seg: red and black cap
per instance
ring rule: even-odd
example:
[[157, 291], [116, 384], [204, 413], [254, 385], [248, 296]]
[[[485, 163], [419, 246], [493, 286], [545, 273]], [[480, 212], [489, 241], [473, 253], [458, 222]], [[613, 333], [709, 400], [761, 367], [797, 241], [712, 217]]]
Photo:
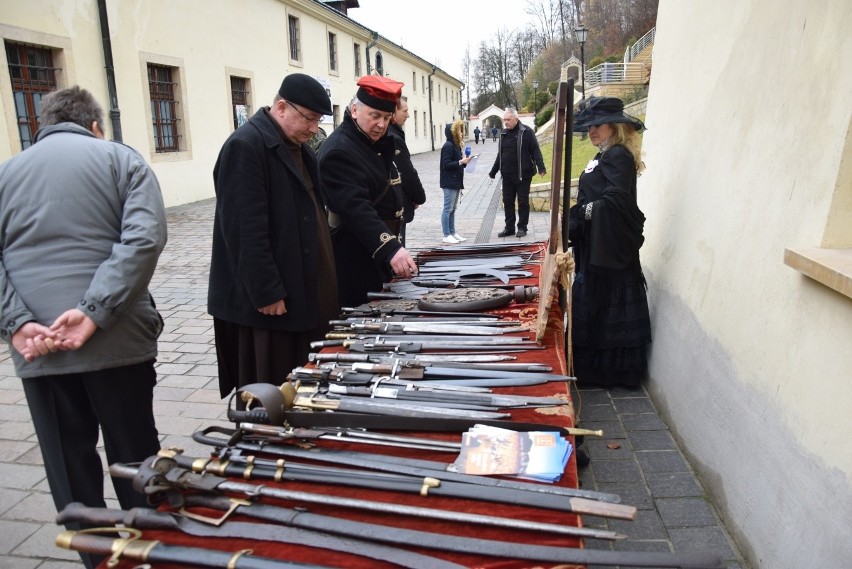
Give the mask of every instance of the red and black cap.
[[368, 75], [360, 78], [357, 82], [359, 88], [356, 94], [357, 99], [366, 105], [381, 111], [390, 112], [394, 112], [402, 93], [403, 83], [382, 76]]

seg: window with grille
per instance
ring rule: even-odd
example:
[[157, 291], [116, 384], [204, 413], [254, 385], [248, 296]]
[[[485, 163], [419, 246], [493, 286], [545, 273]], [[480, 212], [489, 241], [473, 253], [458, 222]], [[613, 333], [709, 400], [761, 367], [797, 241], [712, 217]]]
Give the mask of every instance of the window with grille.
[[355, 43], [353, 47], [354, 74], [356, 78], [361, 76], [361, 65], [360, 44]]
[[57, 69], [53, 65], [52, 49], [48, 48], [11, 43], [5, 43], [19, 135], [22, 150], [31, 146], [38, 127], [38, 120], [41, 113], [41, 100], [44, 95], [57, 89], [56, 76]]
[[301, 60], [300, 34], [300, 25], [299, 18], [292, 16], [288, 16], [289, 39], [290, 49], [290, 60], [299, 61]]
[[336, 71], [338, 67], [337, 46], [337, 39], [336, 34], [329, 32], [328, 35], [328, 44], [329, 66], [329, 70]]
[[251, 113], [249, 101], [248, 79], [236, 76], [230, 76], [234, 128], [237, 128], [246, 122]]
[[375, 65], [378, 75], [382, 76], [384, 75], [383, 62], [383, 56], [381, 52], [377, 52], [375, 58]]
[[414, 135], [416, 139], [418, 136], [418, 112], [416, 109], [414, 112], [414, 128], [415, 130]]
[[177, 84], [173, 79], [177, 74], [177, 69], [169, 66], [159, 65], [148, 63], [148, 74], [153, 131], [156, 153], [180, 152], [179, 142], [176, 92]]
[[425, 75], [423, 76], [421, 76], [421, 85], [422, 89], [421, 89], [424, 94], [426, 94], [426, 79]]
[[414, 70], [412, 73], [412, 88], [413, 92], [416, 92], [416, 73]]

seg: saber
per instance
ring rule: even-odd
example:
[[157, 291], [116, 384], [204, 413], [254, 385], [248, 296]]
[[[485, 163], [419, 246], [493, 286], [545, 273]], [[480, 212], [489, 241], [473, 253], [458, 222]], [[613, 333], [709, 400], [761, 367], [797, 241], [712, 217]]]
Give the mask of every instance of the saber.
[[178, 467], [200, 474], [210, 473], [219, 476], [252, 480], [256, 479], [280, 481], [284, 480], [335, 485], [341, 485], [420, 495], [424, 499], [432, 496], [457, 498], [546, 509], [578, 514], [601, 515], [602, 509], [617, 511], [631, 509], [631, 507], [617, 504], [606, 504], [585, 499], [511, 489], [472, 485], [443, 479], [373, 472], [297, 463], [281, 460], [276, 461], [266, 460], [252, 456], [244, 457], [238, 451], [223, 450], [220, 457], [221, 462], [214, 462], [210, 459], [196, 459], [167, 451]]
[[[319, 494], [276, 487], [233, 481], [208, 471], [194, 472], [177, 464], [172, 457], [152, 456], [145, 460], [138, 468], [120, 463], [110, 464], [110, 474], [118, 478], [132, 479], [134, 487], [155, 503], [167, 500], [173, 504], [183, 504], [184, 497], [180, 491], [185, 490], [234, 494], [252, 497], [264, 497], [363, 510], [395, 515], [516, 529], [571, 535], [580, 528], [567, 529], [565, 525], [530, 521], [521, 519], [500, 517], [385, 502], [370, 501], [329, 494]], [[621, 538], [619, 534], [613, 534], [615, 539]]]
[[486, 336], [523, 332], [529, 332], [529, 328], [525, 326], [501, 326], [495, 325], [491, 326], [459, 325], [454, 324], [430, 323], [387, 322], [381, 323], [349, 324], [348, 328], [357, 331], [384, 334], [416, 333], [435, 334], [444, 334], [453, 333], [459, 335]]
[[313, 349], [344, 346], [347, 341], [355, 341], [387, 343], [412, 342], [428, 343], [433, 342], [450, 342], [464, 344], [491, 345], [523, 345], [532, 344], [532, 341], [525, 337], [496, 335], [490, 336], [443, 334], [439, 335], [433, 334], [368, 334], [351, 331], [336, 332], [332, 331], [327, 333], [324, 340], [313, 341], [310, 345]]
[[[428, 354], [414, 355], [399, 354], [392, 357], [387, 357], [379, 355], [337, 352], [333, 353], [323, 353], [313, 352], [308, 355], [309, 361], [314, 363], [331, 362], [336, 362], [345, 364], [358, 362], [392, 364], [398, 362], [405, 367], [423, 367], [439, 363], [444, 367], [479, 367], [483, 369], [498, 369], [526, 371], [536, 371], [551, 372], [552, 368], [543, 364], [529, 364], [513, 362], [517, 357], [508, 355], [472, 354], [462, 356], [458, 355], [447, 355], [437, 356]], [[528, 365], [530, 369], [523, 369]]]
[[[204, 537], [231, 538], [240, 538], [306, 546], [338, 552], [345, 552], [373, 559], [386, 561], [405, 567], [420, 569], [442, 568], [447, 569], [463, 569], [461, 565], [429, 556], [393, 547], [319, 531], [320, 527], [316, 526], [306, 529], [294, 526], [250, 523], [235, 521], [230, 521], [222, 525], [212, 525], [166, 512], [160, 512], [147, 508], [133, 508], [127, 511], [115, 509], [88, 507], [78, 502], [72, 502], [58, 513], [56, 524], [79, 522], [94, 526], [121, 525], [141, 530], [176, 530], [189, 535]], [[251, 503], [241, 499], [240, 505], [248, 507]]]
[[455, 379], [478, 378], [533, 378], [548, 381], [575, 381], [575, 377], [559, 374], [536, 372], [491, 370], [478, 368], [471, 368], [443, 367], [435, 365], [419, 368], [408, 368], [400, 371], [398, 366], [384, 364], [362, 363], [355, 363], [351, 366], [353, 371], [389, 375], [403, 379], [431, 379], [450, 378]]
[[501, 319], [500, 315], [477, 312], [457, 312], [435, 311], [413, 310], [406, 310], [371, 304], [360, 307], [345, 307], [341, 308], [342, 314], [362, 315], [360, 314], [380, 315], [405, 315], [429, 317], [438, 316], [457, 317], [473, 317], [482, 318]]
[[546, 348], [533, 342], [525, 343], [517, 343], [505, 345], [491, 344], [482, 344], [478, 345], [438, 341], [434, 342], [405, 342], [401, 341], [359, 342], [343, 340], [343, 344], [349, 351], [360, 352], [393, 352], [416, 353], [423, 351], [434, 351], [447, 350], [452, 352], [461, 353], [467, 351], [476, 352], [513, 353], [544, 349]]
[[346, 443], [363, 444], [445, 452], [459, 452], [462, 444], [458, 442], [407, 436], [397, 436], [354, 429], [334, 428], [316, 428], [312, 429], [296, 428], [285, 428], [256, 423], [242, 422], [239, 427], [242, 432], [261, 436], [278, 441], [284, 441], [294, 439], [329, 439]]
[[382, 383], [377, 383], [370, 387], [364, 387], [333, 384], [328, 385], [329, 393], [334, 394], [418, 401], [429, 403], [438, 401], [443, 402], [465, 404], [502, 409], [503, 408], [534, 407], [565, 405], [566, 401], [557, 398], [486, 394], [459, 393], [449, 392], [426, 388], [421, 390], [415, 383], [405, 387], [386, 386]]
[[[284, 395], [280, 389], [270, 384], [261, 383], [243, 386], [229, 399], [228, 419], [238, 423], [244, 421], [277, 425], [287, 424], [300, 427], [332, 426], [339, 427], [385, 430], [452, 432], [464, 432], [478, 424], [483, 424], [518, 431], [555, 431], [568, 436], [576, 435], [603, 436], [603, 431], [596, 431], [536, 423], [449, 417], [436, 419], [427, 417], [391, 416], [382, 416], [359, 413], [347, 413], [343, 412], [325, 413], [303, 412], [288, 410]], [[232, 409], [230, 403], [238, 396], [245, 398], [244, 394], [260, 402], [262, 408], [250, 408], [246, 411]]]
[[[184, 565], [191, 567], [203, 567], [227, 569], [318, 569], [326, 566], [293, 562], [251, 555], [250, 551], [242, 550], [234, 553], [184, 546], [167, 545], [157, 541], [140, 540], [141, 534], [138, 530], [121, 528], [96, 528], [92, 530], [64, 531], [58, 535], [55, 542], [57, 546], [67, 549], [106, 556], [110, 556], [109, 567], [115, 566], [122, 557], [148, 563], [168, 563]], [[128, 538], [111, 538], [98, 535], [95, 532], [107, 532], [117, 535], [121, 532], [129, 532], [132, 536]]]
[[[496, 478], [464, 474], [451, 471], [452, 465], [447, 463], [394, 456], [327, 449], [314, 449], [309, 451], [290, 446], [276, 445], [266, 445], [244, 440], [238, 431], [219, 427], [211, 427], [191, 435], [194, 441], [220, 450], [220, 458], [229, 456], [224, 453], [230, 448], [241, 451], [287, 457], [306, 458], [314, 461], [346, 466], [350, 466], [423, 478], [433, 478], [472, 485], [487, 486], [572, 498], [583, 498], [590, 501], [604, 502], [612, 506], [619, 506], [615, 511], [627, 516], [635, 516], [636, 508], [629, 506], [620, 506], [620, 497], [616, 494]], [[210, 434], [215, 432], [229, 436], [228, 440]]]
[[[624, 565], [662, 569], [672, 568], [691, 569], [723, 569], [718, 555], [699, 553], [678, 554], [593, 550], [537, 545], [507, 541], [486, 540], [441, 534], [436, 541], [434, 534], [414, 530], [339, 520], [333, 529], [340, 532], [349, 531], [353, 535], [375, 541], [403, 540], [421, 547], [500, 558], [544, 561], [568, 564], [617, 566]], [[188, 476], [197, 478], [207, 492], [214, 490], [287, 499], [292, 499], [293, 492], [249, 484], [227, 481], [207, 474], [203, 476], [180, 470], [169, 476], [170, 469], [144, 480], [137, 476], [139, 489], [156, 498], [164, 491], [176, 492], [187, 485], [194, 486], [197, 482]], [[522, 520], [489, 517], [438, 510], [446, 519], [463, 523], [480, 523], [499, 519], [511, 524], [519, 524]], [[141, 470], [116, 463], [110, 466], [111, 475], [123, 478], [134, 477]], [[273, 511], [271, 506], [257, 504], [249, 507], [239, 506], [236, 511], [250, 516], [253, 508], [256, 518]], [[378, 503], [400, 515], [417, 515], [418, 508], [401, 505]], [[344, 502], [363, 502], [374, 509], [376, 503], [344, 498], [325, 496], [330, 505], [348, 507]], [[190, 497], [190, 503], [217, 508], [205, 496]], [[267, 520], [281, 522], [281, 516], [276, 515], [280, 508], [276, 508]], [[299, 513], [298, 518], [309, 517], [316, 519], [321, 518], [313, 514]], [[311, 499], [324, 499], [319, 495], [306, 494]], [[218, 503], [227, 499], [219, 496]], [[158, 461], [166, 459], [151, 457]], [[471, 521], [476, 517], [480, 519], [476, 522]]]

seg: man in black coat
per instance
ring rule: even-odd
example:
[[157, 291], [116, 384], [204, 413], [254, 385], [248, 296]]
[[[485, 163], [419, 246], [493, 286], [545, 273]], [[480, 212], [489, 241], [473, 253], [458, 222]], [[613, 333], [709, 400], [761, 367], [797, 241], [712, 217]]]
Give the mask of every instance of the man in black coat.
[[[531, 182], [537, 168], [539, 175], [544, 175], [546, 170], [537, 140], [532, 130], [520, 123], [517, 111], [512, 108], [507, 108], [503, 118], [505, 127], [501, 135], [497, 156], [489, 175], [493, 179], [499, 170], [502, 175], [502, 188], [505, 222], [504, 229], [498, 233], [498, 237], [506, 237], [514, 234], [519, 238], [527, 235], [529, 215], [529, 197]], [[518, 203], [517, 232], [515, 234], [515, 204], [516, 198]]]
[[340, 306], [356, 306], [367, 302], [369, 291], [381, 291], [383, 283], [397, 276], [409, 278], [416, 269], [416, 264], [399, 239], [404, 210], [400, 178], [394, 165], [395, 143], [387, 130], [401, 94], [403, 84], [381, 76], [364, 76], [357, 82], [359, 88], [353, 101], [346, 110], [342, 122], [319, 149], [319, 160], [323, 191], [329, 214], [339, 285]]
[[400, 236], [403, 247], [405, 244], [406, 225], [413, 221], [415, 211], [419, 205], [425, 203], [426, 195], [417, 171], [412, 164], [409, 150], [406, 143], [403, 127], [409, 116], [408, 110], [407, 97], [402, 96], [393, 115], [391, 124], [388, 128], [388, 133], [393, 137], [395, 144], [394, 163], [400, 175], [402, 186], [402, 194], [404, 210], [404, 223], [401, 230]]
[[263, 107], [225, 141], [213, 170], [216, 200], [207, 310], [213, 316], [221, 397], [248, 383], [263, 382], [281, 384], [292, 369], [307, 362], [311, 342], [323, 337], [329, 326], [329, 320], [338, 317], [337, 286], [330, 235], [319, 185], [316, 156], [305, 143], [317, 130], [323, 116], [333, 113], [327, 91], [311, 76], [293, 73], [284, 79], [271, 107]]

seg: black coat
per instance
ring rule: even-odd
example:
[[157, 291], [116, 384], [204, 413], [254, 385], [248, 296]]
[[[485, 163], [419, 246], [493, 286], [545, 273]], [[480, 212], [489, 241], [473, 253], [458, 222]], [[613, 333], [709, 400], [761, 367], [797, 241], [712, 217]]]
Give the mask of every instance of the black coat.
[[[639, 250], [644, 242], [643, 229], [645, 218], [637, 204], [637, 186], [635, 160], [627, 147], [617, 145], [596, 156], [597, 164], [592, 170], [581, 174], [577, 202], [572, 208], [569, 226], [570, 238], [576, 247], [581, 247], [591, 265], [616, 270], [639, 264]], [[585, 220], [585, 207], [592, 202], [591, 216], [594, 221], [590, 223]]]
[[[281, 131], [268, 115], [268, 108], [261, 108], [247, 123], [236, 130], [223, 145], [213, 171], [216, 201], [208, 296], [208, 312], [217, 318], [245, 326], [292, 331], [311, 330], [321, 325], [318, 307], [318, 288], [328, 283], [335, 275], [318, 275], [318, 231], [328, 231], [327, 224], [319, 225], [316, 205], [282, 137]], [[319, 181], [314, 152], [304, 143], [301, 147], [302, 156], [314, 187], [318, 188]], [[282, 298], [286, 301], [287, 313], [282, 316], [265, 316], [256, 310]], [[315, 199], [322, 200], [318, 191]]]
[[393, 137], [395, 144], [395, 153], [394, 162], [401, 178], [404, 210], [404, 219], [406, 223], [412, 222], [415, 214], [415, 205], [422, 205], [426, 200], [426, 195], [417, 171], [412, 164], [409, 150], [406, 143], [404, 130], [395, 124], [391, 124], [388, 128], [388, 133]]
[[535, 174], [537, 169], [539, 173], [545, 173], [546, 169], [538, 142], [532, 129], [518, 122], [513, 130], [517, 132], [516, 148], [512, 149], [517, 151], [512, 157], [518, 162], [503, 166], [502, 160], [502, 151], [505, 138], [510, 131], [505, 129], [502, 132], [497, 155], [489, 175], [492, 179], [498, 171], [502, 171], [504, 179], [507, 171], [519, 176], [519, 180], [532, 178]]
[[461, 150], [455, 143], [452, 136], [451, 125], [449, 124], [445, 126], [445, 133], [446, 141], [441, 149], [440, 162], [440, 187], [443, 189], [452, 189], [459, 190], [464, 189], [463, 181], [464, 175], [464, 166], [459, 163], [462, 158]]
[[[338, 287], [341, 306], [357, 306], [367, 301], [367, 292], [381, 290], [382, 284], [392, 279], [390, 260], [402, 246], [398, 233], [403, 214], [402, 190], [398, 174], [393, 162], [395, 147], [393, 138], [387, 134], [375, 143], [358, 128], [347, 109], [341, 122], [319, 149], [319, 161], [323, 191], [327, 208], [339, 216], [342, 223], [331, 230], [338, 278]], [[388, 222], [398, 225], [391, 229]]]

